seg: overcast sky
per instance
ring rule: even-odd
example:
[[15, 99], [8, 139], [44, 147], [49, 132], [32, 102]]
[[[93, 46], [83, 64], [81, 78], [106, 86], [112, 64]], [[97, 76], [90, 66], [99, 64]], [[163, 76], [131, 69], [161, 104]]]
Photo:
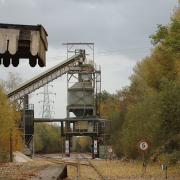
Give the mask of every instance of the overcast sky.
[[[0, 65], [0, 78], [5, 79], [9, 71], [16, 72], [25, 80], [27, 80], [48, 68], [60, 62], [65, 59], [66, 55], [65, 49], [62, 45], [63, 42], [95, 42], [95, 59], [96, 63], [101, 65], [102, 69], [102, 88], [112, 93], [130, 83], [128, 78], [132, 73], [133, 68], [137, 61], [149, 54], [151, 47], [149, 36], [155, 32], [157, 24], [167, 24], [174, 9], [178, 5], [178, 0], [50, 0], [0, 0], [0, 22], [4, 23], [33, 24], [31, 25], [42, 24], [48, 32], [49, 49], [47, 55], [47, 68], [30, 68], [26, 59], [18, 68], [6, 68]], [[53, 82], [54, 87], [50, 90], [56, 93], [56, 100], [54, 105], [55, 109], [55, 117], [65, 117], [66, 93], [66, 76]], [[40, 116], [40, 104], [37, 103], [37, 99], [41, 100], [40, 96], [36, 97], [37, 93], [44, 89], [39, 89], [30, 100], [37, 106], [36, 116]]]

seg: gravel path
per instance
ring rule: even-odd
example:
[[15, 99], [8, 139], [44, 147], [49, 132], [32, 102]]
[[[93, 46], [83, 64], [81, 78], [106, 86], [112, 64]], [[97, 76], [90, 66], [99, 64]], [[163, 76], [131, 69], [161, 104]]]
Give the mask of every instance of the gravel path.
[[6, 163], [0, 164], [0, 180], [25, 180], [31, 177], [36, 176], [39, 171], [44, 169], [49, 166], [50, 166], [50, 163], [45, 161], [31, 161], [33, 162], [19, 163]]

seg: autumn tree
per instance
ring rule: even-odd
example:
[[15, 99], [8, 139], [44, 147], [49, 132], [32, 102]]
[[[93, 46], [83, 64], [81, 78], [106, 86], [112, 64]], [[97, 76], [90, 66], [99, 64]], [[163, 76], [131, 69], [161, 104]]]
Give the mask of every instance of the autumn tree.
[[0, 90], [0, 125], [1, 123], [0, 130], [0, 161], [5, 161], [9, 160], [10, 140], [10, 135], [12, 135], [13, 149], [13, 151], [19, 150], [22, 148], [22, 144], [21, 133], [18, 126], [20, 118], [20, 114], [16, 111], [16, 109], [15, 105], [9, 103], [9, 102], [2, 88]]
[[22, 79], [18, 73], [15, 73], [9, 72], [7, 76], [6, 80], [0, 79], [0, 85], [4, 90], [8, 92], [12, 90], [18, 86], [22, 81]]
[[178, 7], [175, 11], [168, 26], [158, 25], [157, 30], [151, 37], [152, 42], [154, 46], [150, 55], [137, 63], [134, 68], [134, 72], [130, 78], [130, 85], [114, 94], [104, 93], [103, 94], [101, 109], [102, 116], [111, 120], [112, 126], [111, 138], [113, 147], [117, 155], [122, 156], [126, 156], [132, 158], [137, 158], [139, 154], [137, 150], [137, 142], [143, 138], [147, 138], [151, 143], [152, 147], [151, 146], [150, 156], [156, 152], [169, 153], [179, 152], [180, 132], [180, 90], [180, 22], [180, 8]]
[[36, 123], [35, 126], [35, 130], [34, 134], [35, 140], [35, 150], [36, 152], [47, 153], [51, 153], [60, 152], [62, 151], [63, 139], [61, 137], [61, 132], [60, 127], [54, 124], [44, 123]]

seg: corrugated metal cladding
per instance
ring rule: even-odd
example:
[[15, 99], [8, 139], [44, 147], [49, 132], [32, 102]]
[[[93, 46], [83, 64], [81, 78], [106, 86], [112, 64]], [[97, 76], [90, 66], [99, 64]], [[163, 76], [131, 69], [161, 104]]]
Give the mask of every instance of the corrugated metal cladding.
[[0, 25], [0, 64], [4, 64], [5, 67], [8, 67], [11, 63], [15, 67], [19, 65], [19, 59], [29, 59], [29, 63], [31, 67], [34, 67], [38, 63], [40, 67], [44, 67], [46, 64], [46, 52], [48, 48], [47, 35], [47, 34], [43, 26], [39, 25], [36, 26], [24, 25], [1, 24]]
[[83, 82], [77, 82], [72, 86], [69, 88], [68, 89], [68, 103], [69, 111], [74, 113], [77, 116], [89, 115], [93, 115], [94, 105], [94, 90], [91, 81], [87, 82], [81, 81]]

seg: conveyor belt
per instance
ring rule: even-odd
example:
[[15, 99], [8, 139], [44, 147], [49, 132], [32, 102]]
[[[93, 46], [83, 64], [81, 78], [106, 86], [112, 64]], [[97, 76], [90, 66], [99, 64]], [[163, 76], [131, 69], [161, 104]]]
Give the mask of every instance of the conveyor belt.
[[9, 93], [8, 94], [8, 98], [10, 98], [12, 100], [16, 100], [21, 98], [28, 94], [29, 94], [43, 86], [48, 83], [56, 79], [69, 71], [73, 66], [77, 65], [78, 62], [83, 62], [85, 58], [85, 52], [84, 50], [80, 50], [79, 53], [71, 57], [65, 61], [57, 65], [42, 73], [26, 82], [22, 84], [13, 90]]

